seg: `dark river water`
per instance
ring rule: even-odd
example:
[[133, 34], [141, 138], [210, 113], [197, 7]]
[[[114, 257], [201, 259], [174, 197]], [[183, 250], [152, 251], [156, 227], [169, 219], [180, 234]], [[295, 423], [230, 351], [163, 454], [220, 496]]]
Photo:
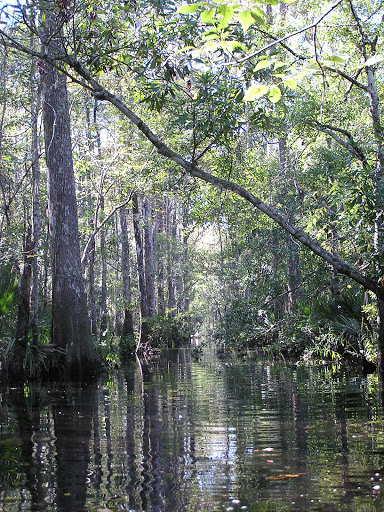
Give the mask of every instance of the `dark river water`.
[[149, 366], [136, 364], [103, 377], [96, 384], [81, 388], [73, 385], [26, 386], [2, 389], [0, 408], [0, 511], [24, 511], [96, 512], [119, 511], [236, 511], [245, 510], [259, 512], [293, 511], [384, 511], [384, 430], [382, 402], [376, 374], [362, 377], [358, 372], [261, 360], [222, 360], [209, 350], [200, 360], [194, 360], [189, 349], [164, 352], [160, 359]]

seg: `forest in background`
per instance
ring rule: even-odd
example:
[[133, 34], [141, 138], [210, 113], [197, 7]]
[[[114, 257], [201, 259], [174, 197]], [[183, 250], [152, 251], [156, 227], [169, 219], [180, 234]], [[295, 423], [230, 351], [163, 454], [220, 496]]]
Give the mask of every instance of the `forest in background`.
[[153, 348], [185, 345], [196, 329], [225, 349], [264, 349], [285, 354], [320, 359], [350, 356], [376, 363], [381, 371], [384, 347], [383, 302], [384, 129], [381, 123], [384, 55], [382, 45], [384, 2], [375, 0], [324, 2], [277, 0], [237, 2], [215, 0], [184, 4], [166, 0], [104, 2], [62, 0], [1, 4], [0, 31], [0, 193], [1, 278], [0, 283], [1, 349], [8, 368], [15, 374], [33, 375], [48, 368], [55, 372], [63, 366], [73, 375], [94, 371], [100, 358], [115, 364], [135, 353], [148, 354]]

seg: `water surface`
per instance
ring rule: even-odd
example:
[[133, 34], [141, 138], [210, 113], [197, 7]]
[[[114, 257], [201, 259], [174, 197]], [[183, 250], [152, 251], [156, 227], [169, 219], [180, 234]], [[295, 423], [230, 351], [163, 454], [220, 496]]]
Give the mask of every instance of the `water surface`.
[[209, 351], [197, 362], [186, 349], [165, 352], [160, 359], [149, 366], [136, 364], [103, 377], [96, 384], [81, 388], [74, 385], [27, 386], [2, 390], [0, 414], [0, 510], [7, 512], [19, 511], [98, 512], [115, 511], [160, 512], [245, 510], [262, 512], [293, 511], [384, 511], [384, 431], [382, 407], [376, 374], [364, 378], [356, 372], [259, 360], [222, 360]]

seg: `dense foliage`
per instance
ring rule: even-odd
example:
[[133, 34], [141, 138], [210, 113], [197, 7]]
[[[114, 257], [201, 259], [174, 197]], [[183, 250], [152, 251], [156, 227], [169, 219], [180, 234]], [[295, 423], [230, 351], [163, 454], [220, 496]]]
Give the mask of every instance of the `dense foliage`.
[[[18, 280], [18, 308], [7, 309], [7, 329], [1, 334], [37, 344], [52, 342], [44, 334], [51, 309], [54, 251], [49, 253], [49, 232], [46, 214], [51, 192], [47, 187], [41, 115], [45, 99], [40, 92], [51, 68], [67, 75], [81, 260], [86, 287], [91, 336], [100, 354], [114, 362], [138, 351], [187, 343], [196, 329], [225, 348], [264, 349], [322, 359], [349, 355], [377, 360], [376, 333], [382, 334], [381, 309], [383, 294], [384, 129], [381, 123], [383, 83], [381, 63], [384, 2], [371, 0], [327, 2], [266, 0], [247, 3], [204, 1], [181, 4], [171, 2], [124, 2], [109, 0], [102, 5], [92, 2], [33, 2], [14, 7], [1, 5], [0, 161], [1, 215], [1, 263], [5, 273], [9, 267]], [[9, 335], [9, 315], [13, 310], [14, 334]], [[56, 36], [46, 37], [54, 19]], [[51, 44], [60, 33], [60, 45]]]

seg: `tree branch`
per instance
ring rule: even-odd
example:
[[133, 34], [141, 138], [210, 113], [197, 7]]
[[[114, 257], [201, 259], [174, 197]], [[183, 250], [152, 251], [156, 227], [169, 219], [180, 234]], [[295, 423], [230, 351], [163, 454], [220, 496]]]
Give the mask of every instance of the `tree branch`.
[[[330, 136], [340, 145], [346, 149], [350, 152], [356, 157], [360, 160], [365, 168], [369, 168], [369, 164], [367, 160], [366, 156], [361, 148], [359, 148], [355, 142], [351, 133], [341, 128], [332, 126], [327, 124], [314, 122], [310, 122], [309, 124], [324, 133]], [[348, 138], [348, 142], [347, 142], [337, 135], [335, 132], [337, 132], [343, 135]]]
[[236, 62], [230, 64], [236, 64], [245, 62], [273, 47], [301, 33], [316, 27], [323, 19], [327, 16], [340, 4], [345, 0], [337, 0], [328, 10], [313, 23], [302, 28], [281, 38], [277, 39], [273, 42], [254, 52], [241, 59]]
[[129, 203], [132, 198], [133, 192], [131, 192], [127, 200], [115, 206], [111, 212], [106, 216], [100, 224], [93, 232], [90, 236], [84, 248], [83, 253], [81, 259], [81, 264], [83, 265], [84, 264], [88, 254], [89, 248], [96, 235], [118, 210], [124, 207]]

